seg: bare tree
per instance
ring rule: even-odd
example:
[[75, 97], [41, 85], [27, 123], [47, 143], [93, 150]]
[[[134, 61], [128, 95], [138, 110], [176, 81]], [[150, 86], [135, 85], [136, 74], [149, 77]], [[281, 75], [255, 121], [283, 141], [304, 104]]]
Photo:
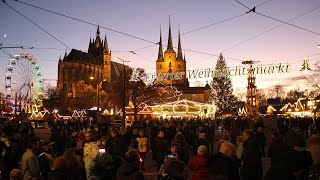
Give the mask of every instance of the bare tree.
[[305, 78], [307, 81], [311, 86], [319, 91], [320, 89], [320, 61], [318, 61], [314, 64], [313, 73], [313, 74], [307, 78]]
[[282, 85], [278, 84], [276, 86], [275, 84], [274, 90], [277, 98], [282, 98], [280, 99], [284, 98], [285, 94], [284, 87]]

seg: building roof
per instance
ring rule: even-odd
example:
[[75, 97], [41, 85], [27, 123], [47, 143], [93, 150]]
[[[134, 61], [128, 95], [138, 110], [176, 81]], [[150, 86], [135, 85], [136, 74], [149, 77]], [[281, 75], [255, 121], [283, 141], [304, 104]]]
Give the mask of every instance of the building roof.
[[85, 52], [79, 51], [81, 50], [72, 49], [69, 53], [64, 61], [71, 61], [84, 62], [91, 63], [95, 62], [95, 58], [92, 55]]

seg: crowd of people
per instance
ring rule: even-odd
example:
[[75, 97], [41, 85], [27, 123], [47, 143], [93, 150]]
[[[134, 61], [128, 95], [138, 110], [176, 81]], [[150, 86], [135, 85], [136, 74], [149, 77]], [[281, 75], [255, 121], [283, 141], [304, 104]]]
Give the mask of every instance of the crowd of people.
[[[29, 122], [9, 122], [1, 131], [0, 179], [49, 180], [72, 179], [78, 180], [87, 179], [108, 179], [123, 180], [130, 179], [137, 180], [144, 179], [144, 174], [147, 170], [145, 159], [150, 157], [156, 164], [156, 179], [163, 180], [175, 179], [180, 180], [185, 179], [204, 180], [208, 179], [221, 180], [287, 180], [307, 180], [311, 175], [316, 178], [320, 164], [320, 146], [319, 125], [320, 119], [301, 119], [276, 118], [277, 128], [272, 132], [268, 132], [263, 118], [255, 119], [230, 117], [212, 120], [208, 119], [150, 119], [134, 121], [131, 127], [116, 127], [109, 123], [92, 124], [88, 121], [58, 121], [50, 125], [51, 135], [50, 139], [42, 139], [35, 134], [35, 130]], [[265, 173], [262, 164], [263, 158], [271, 158], [271, 166]], [[223, 136], [217, 139], [215, 135], [216, 130]], [[270, 133], [272, 138], [268, 138], [265, 133]]]

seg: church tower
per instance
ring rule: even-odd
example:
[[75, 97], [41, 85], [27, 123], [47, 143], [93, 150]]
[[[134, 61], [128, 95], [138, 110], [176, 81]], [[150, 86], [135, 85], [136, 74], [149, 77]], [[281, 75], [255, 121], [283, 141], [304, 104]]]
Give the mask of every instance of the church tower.
[[103, 80], [107, 81], [106, 82], [106, 83], [111, 84], [111, 50], [109, 50], [106, 36], [105, 35], [104, 44], [103, 61]]
[[[186, 78], [186, 62], [184, 58], [183, 59], [181, 44], [180, 34], [180, 30], [179, 29], [178, 49], [178, 53], [177, 55], [173, 48], [171, 29], [171, 25], [170, 20], [169, 18], [169, 29], [168, 40], [167, 49], [163, 54], [162, 44], [161, 27], [160, 30], [160, 40], [159, 45], [158, 58], [156, 62], [157, 82], [159, 82], [165, 84], [169, 84], [183, 86], [188, 86], [188, 82]], [[178, 77], [177, 74], [181, 74]], [[167, 77], [164, 80], [163, 77]]]

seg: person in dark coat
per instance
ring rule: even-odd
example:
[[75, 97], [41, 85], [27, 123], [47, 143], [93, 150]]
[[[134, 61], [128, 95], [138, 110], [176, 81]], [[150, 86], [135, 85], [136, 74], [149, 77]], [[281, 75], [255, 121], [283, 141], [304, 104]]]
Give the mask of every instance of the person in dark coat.
[[261, 180], [263, 175], [262, 162], [261, 158], [262, 156], [261, 154], [259, 145], [254, 137], [252, 131], [246, 129], [243, 133], [243, 149], [244, 147], [242, 159], [243, 161], [243, 167], [244, 179], [247, 180]]
[[158, 180], [184, 180], [186, 179], [184, 175], [185, 166], [184, 162], [183, 162], [179, 160], [170, 160], [165, 166], [164, 168], [165, 174], [164, 176], [160, 176], [159, 175]]
[[308, 180], [309, 178], [309, 167], [311, 167], [313, 160], [312, 162], [312, 157], [310, 152], [306, 150], [305, 145], [305, 141], [301, 140], [299, 140], [294, 147], [293, 152], [292, 150], [289, 154], [292, 166], [293, 173], [296, 179], [297, 180]]
[[197, 140], [195, 141], [194, 150], [194, 155], [198, 154], [197, 153], [198, 147], [202, 145], [204, 145], [207, 149], [208, 151], [209, 147], [209, 143], [207, 139], [206, 138], [206, 134], [204, 133], [200, 133]]
[[130, 150], [125, 154], [125, 160], [121, 165], [117, 172], [117, 180], [143, 180], [144, 178], [143, 174], [139, 171], [139, 168], [140, 164], [138, 151], [134, 149]]
[[277, 131], [275, 131], [272, 136], [272, 140], [270, 144], [269, 143], [269, 148], [267, 154], [267, 155], [271, 160], [271, 166], [266, 175], [265, 180], [271, 180], [294, 179], [293, 175], [292, 174], [292, 169], [290, 168], [289, 153], [289, 145], [287, 145], [284, 141], [284, 139], [281, 134]]
[[158, 171], [161, 165], [162, 165], [164, 160], [167, 153], [168, 146], [168, 142], [164, 139], [164, 131], [160, 130], [158, 133], [158, 136], [155, 138], [153, 148], [153, 153], [154, 157], [153, 158], [157, 163]]
[[207, 162], [208, 172], [209, 179], [222, 179], [235, 180], [239, 180], [240, 178], [238, 170], [239, 163], [236, 161], [235, 156], [235, 149], [233, 145], [229, 142], [223, 142], [221, 146], [218, 153], [209, 158]]

